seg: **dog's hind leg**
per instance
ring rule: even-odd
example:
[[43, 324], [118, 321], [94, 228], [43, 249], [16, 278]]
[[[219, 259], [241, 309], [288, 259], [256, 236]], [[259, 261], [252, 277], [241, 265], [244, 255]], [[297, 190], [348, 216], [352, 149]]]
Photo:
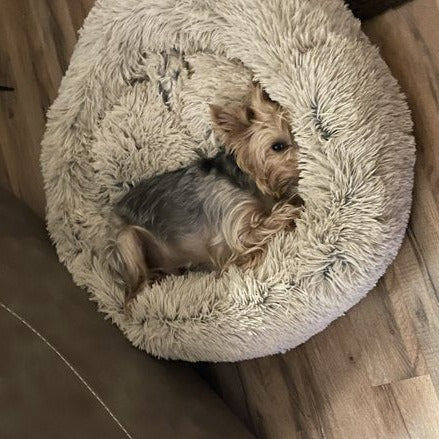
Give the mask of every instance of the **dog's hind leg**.
[[120, 267], [119, 272], [125, 284], [125, 306], [127, 306], [137, 295], [141, 286], [144, 282], [152, 283], [157, 280], [157, 276], [160, 266], [159, 261], [161, 260], [163, 252], [160, 244], [154, 236], [147, 230], [138, 226], [129, 225], [124, 227], [118, 234], [116, 242], [116, 254], [117, 252]]

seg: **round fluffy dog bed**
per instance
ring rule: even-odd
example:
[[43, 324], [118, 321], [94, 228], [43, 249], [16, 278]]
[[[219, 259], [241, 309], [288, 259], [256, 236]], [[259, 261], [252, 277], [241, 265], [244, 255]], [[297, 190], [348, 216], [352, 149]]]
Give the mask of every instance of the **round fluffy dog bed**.
[[[50, 111], [41, 155], [46, 188], [48, 228], [61, 258], [78, 284], [87, 288], [102, 310], [120, 327], [133, 344], [159, 357], [190, 360], [234, 361], [281, 352], [302, 343], [358, 302], [377, 281], [397, 253], [408, 219], [413, 177], [414, 149], [409, 111], [395, 80], [361, 31], [360, 24], [339, 0], [124, 0], [99, 0], [87, 19], [57, 99]], [[268, 93], [290, 113], [295, 138], [301, 150], [301, 178], [299, 189], [305, 205], [295, 231], [277, 236], [271, 243], [262, 266], [256, 270], [244, 272], [233, 266], [222, 275], [198, 273], [166, 278], [163, 282], [143, 289], [128, 318], [123, 311], [124, 288], [116, 281], [111, 268], [111, 243], [115, 236], [109, 216], [113, 205], [139, 178], [182, 167], [196, 158], [199, 149], [212, 154], [216, 147], [210, 126], [208, 103], [240, 102], [251, 79], [259, 80]]]

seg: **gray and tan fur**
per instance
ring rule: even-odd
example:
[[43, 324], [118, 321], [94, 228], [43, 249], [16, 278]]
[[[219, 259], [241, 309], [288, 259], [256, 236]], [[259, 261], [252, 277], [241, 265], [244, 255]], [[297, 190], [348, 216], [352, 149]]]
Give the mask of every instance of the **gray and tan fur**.
[[290, 202], [295, 193], [298, 177], [297, 148], [293, 140], [289, 126], [279, 105], [269, 100], [258, 85], [253, 85], [249, 102], [244, 105], [230, 108], [211, 105], [211, 114], [214, 130], [224, 143], [225, 149], [212, 158], [201, 158], [190, 166], [143, 180], [126, 194], [116, 205], [115, 212], [125, 225], [117, 237], [117, 250], [121, 264], [120, 271], [127, 287], [126, 296], [127, 302], [135, 297], [140, 286], [145, 281], [152, 283], [167, 274], [179, 274], [185, 269], [198, 268], [221, 271], [233, 263], [245, 269], [257, 266], [265, 252], [267, 244], [273, 235], [283, 230], [292, 229], [298, 208]]

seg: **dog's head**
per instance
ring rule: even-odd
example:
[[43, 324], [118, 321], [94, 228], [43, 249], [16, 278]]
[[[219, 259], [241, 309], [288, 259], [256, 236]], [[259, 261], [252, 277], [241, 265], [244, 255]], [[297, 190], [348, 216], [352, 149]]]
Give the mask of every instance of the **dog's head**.
[[249, 101], [247, 105], [232, 107], [224, 107], [216, 105], [210, 105], [210, 110], [214, 131], [224, 143], [226, 150], [234, 155], [238, 166], [253, 178], [259, 189], [265, 194], [280, 198], [292, 196], [292, 188], [297, 185], [299, 175], [298, 164], [298, 147], [293, 138], [285, 113], [278, 104], [270, 100], [259, 85], [253, 85]]

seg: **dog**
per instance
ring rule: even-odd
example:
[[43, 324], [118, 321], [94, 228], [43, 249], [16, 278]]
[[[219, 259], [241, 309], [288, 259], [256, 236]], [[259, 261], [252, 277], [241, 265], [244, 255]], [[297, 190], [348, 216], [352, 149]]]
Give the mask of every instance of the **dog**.
[[297, 186], [299, 177], [298, 158], [298, 147], [293, 138], [285, 113], [277, 103], [271, 101], [259, 85], [253, 84], [248, 101], [243, 105], [228, 107], [210, 104], [210, 112], [214, 134], [225, 146], [213, 157], [202, 157], [187, 167], [142, 180], [116, 203], [114, 211], [122, 226], [116, 240], [116, 251], [119, 271], [126, 286], [125, 305], [131, 302], [144, 282], [151, 284], [170, 274], [178, 275], [189, 269], [197, 269], [221, 272], [231, 264], [235, 264], [245, 269], [257, 267], [265, 253], [267, 244], [274, 234], [292, 229], [299, 209], [292, 201], [297, 195]]

